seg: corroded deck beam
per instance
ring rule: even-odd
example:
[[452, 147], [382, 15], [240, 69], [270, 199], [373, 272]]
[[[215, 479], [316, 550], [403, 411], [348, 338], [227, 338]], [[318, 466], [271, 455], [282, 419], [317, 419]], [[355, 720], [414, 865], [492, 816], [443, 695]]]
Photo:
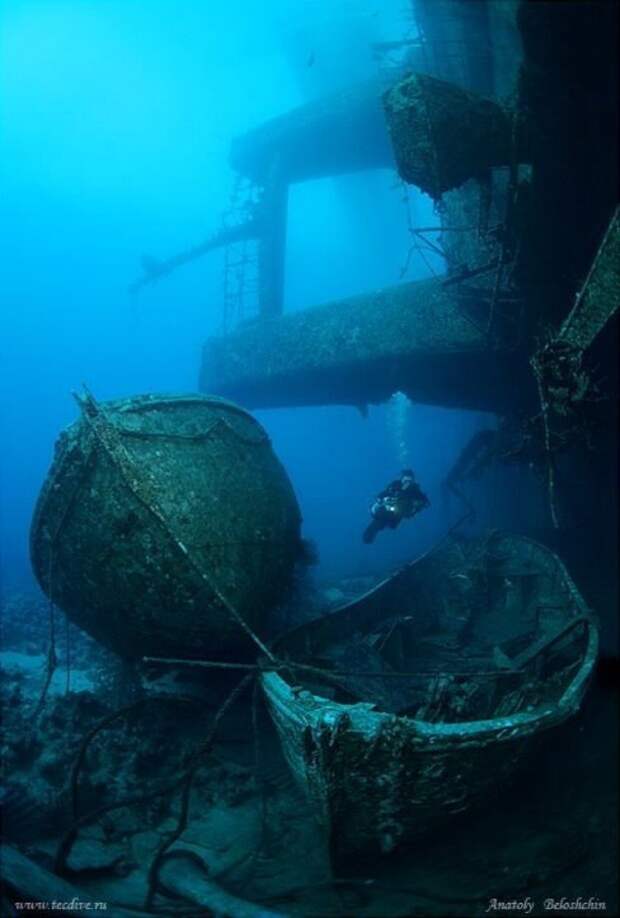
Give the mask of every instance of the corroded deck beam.
[[398, 389], [419, 403], [501, 412], [523, 397], [515, 384], [514, 365], [507, 355], [487, 350], [484, 334], [460, 307], [454, 289], [434, 279], [406, 284], [288, 314], [271, 320], [251, 322], [228, 336], [209, 339], [204, 348], [200, 387], [204, 391], [224, 395], [252, 408], [332, 404], [364, 405], [382, 402]]
[[361, 170], [394, 167], [394, 160], [382, 110], [381, 94], [389, 86], [384, 81], [372, 80], [326, 96], [269, 120], [235, 139], [231, 147], [230, 162], [234, 170], [260, 184], [266, 181], [275, 157], [279, 158], [282, 178], [288, 182], [293, 183]]

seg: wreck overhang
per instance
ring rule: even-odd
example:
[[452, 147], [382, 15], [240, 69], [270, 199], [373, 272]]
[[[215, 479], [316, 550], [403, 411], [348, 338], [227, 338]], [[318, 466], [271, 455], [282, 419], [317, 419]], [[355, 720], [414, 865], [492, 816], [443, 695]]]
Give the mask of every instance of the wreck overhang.
[[420, 72], [398, 73], [390, 81], [377, 79], [359, 84], [299, 107], [272, 119], [236, 138], [231, 145], [230, 164], [235, 171], [255, 182], [265, 185], [275, 165], [281, 182], [294, 183], [363, 170], [396, 168], [403, 180], [436, 197], [494, 166], [509, 164], [514, 154], [521, 162], [530, 159], [525, 121], [521, 118], [515, 123], [514, 112], [495, 101], [453, 84]]
[[201, 391], [222, 394], [252, 409], [333, 404], [361, 406], [384, 401], [395, 391], [404, 391], [413, 402], [502, 413], [522, 401], [523, 395], [514, 384], [515, 354], [488, 347], [484, 331], [463, 308], [452, 286], [445, 286], [440, 278], [404, 284], [274, 318], [247, 323], [231, 334], [205, 342], [200, 382]]
[[276, 160], [282, 179], [288, 183], [294, 183], [368, 169], [394, 168], [394, 157], [382, 109], [381, 94], [390, 85], [384, 81], [375, 79], [358, 84], [301, 106], [269, 120], [235, 139], [231, 146], [230, 163], [235, 172], [261, 184], [266, 181], [273, 164]]

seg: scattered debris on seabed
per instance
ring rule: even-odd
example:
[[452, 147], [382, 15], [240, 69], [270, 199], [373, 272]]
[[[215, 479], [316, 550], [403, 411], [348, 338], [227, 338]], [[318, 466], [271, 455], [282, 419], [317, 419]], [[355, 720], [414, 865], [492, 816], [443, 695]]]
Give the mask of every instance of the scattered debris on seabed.
[[[139, 680], [127, 667], [72, 626], [59, 634], [58, 663], [43, 710], [33, 719], [45, 671], [48, 603], [34, 594], [8, 596], [3, 609], [2, 691], [3, 713], [3, 881], [13, 898], [106, 901], [113, 914], [141, 914], [151, 890], [153, 913], [247, 915], [386, 916], [483, 914], [491, 896], [578, 894], [595, 885], [598, 897], [613, 901], [613, 779], [598, 736], [612, 727], [613, 706], [596, 694], [579, 716], [579, 728], [559, 729], [513, 786], [466, 820], [386, 859], [357, 862], [353, 875], [332, 875], [313, 813], [289, 773], [267, 715], [257, 695], [227, 709], [213, 743], [198, 764], [190, 789], [185, 829], [176, 839], [183, 805], [182, 782], [198, 749], [204, 747], [217, 711], [239, 682], [239, 675], [205, 679], [204, 671], [152, 672], [150, 680]], [[601, 775], [596, 793], [587, 797], [575, 794], [575, 784], [585, 771]], [[326, 586], [327, 598], [348, 594], [349, 583]], [[156, 854], [164, 848], [155, 879], [149, 875]], [[572, 763], [571, 770], [556, 770], [558, 755]], [[72, 668], [67, 686], [67, 646]]]

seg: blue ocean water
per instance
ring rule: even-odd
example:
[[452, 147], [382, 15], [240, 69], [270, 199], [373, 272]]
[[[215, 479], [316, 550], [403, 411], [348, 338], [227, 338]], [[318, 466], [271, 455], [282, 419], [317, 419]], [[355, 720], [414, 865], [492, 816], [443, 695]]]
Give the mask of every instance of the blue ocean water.
[[[99, 399], [149, 392], [195, 391], [197, 387], [201, 344], [222, 325], [223, 255], [217, 251], [131, 298], [126, 289], [139, 273], [142, 253], [164, 258], [203, 239], [217, 228], [235, 182], [227, 160], [233, 137], [294, 106], [377, 73], [370, 46], [402, 29], [401, 1], [291, 4], [284, 0], [195, 3], [55, 2], [10, 1], [2, 5], [2, 236], [2, 452], [2, 552], [4, 585], [28, 582], [27, 533], [33, 503], [48, 468], [56, 435], [77, 415], [70, 393], [85, 382]], [[354, 574], [366, 565], [380, 569], [418, 553], [451, 524], [458, 509], [440, 504], [439, 484], [473, 430], [490, 420], [474, 414], [416, 405], [407, 411], [404, 454], [431, 498], [434, 510], [368, 552], [359, 541], [373, 496], [401, 470], [403, 449], [383, 406], [371, 407], [367, 419], [353, 408], [328, 407], [258, 412], [293, 480], [305, 518], [304, 534], [316, 542], [326, 575]], [[410, 244], [402, 187], [391, 170], [324, 178], [292, 187], [290, 199], [284, 308], [294, 310], [399, 282]], [[439, 225], [431, 200], [412, 187], [407, 194], [418, 225]], [[414, 280], [442, 270], [441, 259], [433, 252], [412, 257], [405, 279]]]
[[[136, 690], [129, 673], [54, 610], [59, 661], [39, 723], [31, 715], [45, 675], [49, 605], [37, 594], [29, 557], [28, 534], [35, 501], [51, 463], [58, 434], [79, 415], [72, 395], [84, 382], [99, 401], [138, 394], [197, 392], [203, 342], [223, 330], [226, 254], [214, 252], [133, 295], [127, 289], [140, 274], [143, 255], [161, 260], [193, 246], [217, 230], [235, 195], [236, 178], [228, 157], [234, 138], [280, 114], [376, 76], [387, 60], [375, 50], [398, 37], [417, 38], [405, 0], [3, 0], [0, 13], [0, 604], [7, 613], [9, 648], [3, 654], [3, 705], [10, 719], [1, 802], [14, 821], [13, 840], [19, 849], [35, 833], [50, 833], [31, 861], [44, 871], [51, 867], [54, 843], [71, 822], [67, 782], [85, 734]], [[494, 895], [525, 896], [531, 887], [543, 914], [540, 892], [612, 898], [617, 876], [613, 809], [617, 805], [616, 662], [607, 656], [578, 715], [548, 737], [511, 788], [503, 786], [466, 821], [430, 834], [415, 851], [361, 865], [350, 886], [334, 884], [316, 869], [313, 814], [302, 810], [285, 769], [266, 714], [252, 712], [248, 696], [227, 721], [227, 754], [204, 769], [192, 817], [213, 846], [209, 851], [222, 887], [250, 897], [238, 855], [251, 864], [251, 897], [261, 898], [252, 868], [270, 860], [264, 836], [248, 831], [262, 807], [255, 770], [259, 734], [265, 746], [278, 893], [292, 889], [326, 915], [482, 914]], [[333, 586], [360, 590], [436, 545], [467, 510], [456, 494], [446, 494], [444, 481], [474, 433], [497, 428], [493, 414], [410, 402], [399, 392], [382, 405], [262, 408], [256, 412], [293, 484], [303, 516], [302, 535], [315, 544], [319, 560], [307, 580], [324, 602]], [[412, 185], [404, 187], [394, 168], [332, 176], [290, 186], [283, 305], [287, 313], [410, 280], [430, 278], [446, 270], [441, 253], [412, 239], [411, 226], [438, 227], [443, 217], [436, 203]], [[552, 530], [545, 474], [524, 464], [488, 468], [466, 488], [477, 512], [460, 532], [474, 536], [497, 526], [537, 537], [556, 548], [601, 621], [605, 652], [613, 652], [617, 574], [607, 528]], [[100, 735], [82, 764], [79, 804], [85, 810], [149, 783], [177, 778], [192, 747], [203, 742], [222, 687], [215, 679], [200, 683], [200, 715], [180, 713], [169, 696], [154, 718], [140, 714]], [[116, 857], [119, 839], [136, 836], [143, 845], [124, 878], [108, 868], [109, 901], [144, 901], [145, 866], [177, 812], [173, 805], [123, 812], [75, 846], [86, 865]], [[372, 500], [405, 467], [411, 467], [432, 505], [367, 546], [361, 541]], [[593, 479], [599, 470], [588, 452], [560, 483], [584, 518], [597, 521]], [[473, 1], [461, 9], [488, 8], [495, 35], [507, 34], [512, 0]], [[548, 56], [566, 78], [574, 66], [562, 54], [563, 25]], [[545, 31], [529, 51], [539, 69], [547, 47]], [[252, 320], [257, 300], [250, 290], [238, 319]], [[498, 94], [511, 88], [500, 66]], [[99, 879], [89, 876], [86, 887], [96, 896]], [[600, 227], [589, 227], [594, 250]]]

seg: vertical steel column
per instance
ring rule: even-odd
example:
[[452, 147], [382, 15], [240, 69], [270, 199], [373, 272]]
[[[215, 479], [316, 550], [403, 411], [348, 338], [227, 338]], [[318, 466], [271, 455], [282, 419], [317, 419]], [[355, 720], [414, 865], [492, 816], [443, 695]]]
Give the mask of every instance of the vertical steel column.
[[262, 319], [281, 315], [283, 311], [284, 283], [288, 200], [288, 181], [284, 178], [280, 164], [280, 157], [275, 156], [263, 189], [263, 196], [261, 202], [261, 232], [258, 242], [258, 298], [259, 312]]

